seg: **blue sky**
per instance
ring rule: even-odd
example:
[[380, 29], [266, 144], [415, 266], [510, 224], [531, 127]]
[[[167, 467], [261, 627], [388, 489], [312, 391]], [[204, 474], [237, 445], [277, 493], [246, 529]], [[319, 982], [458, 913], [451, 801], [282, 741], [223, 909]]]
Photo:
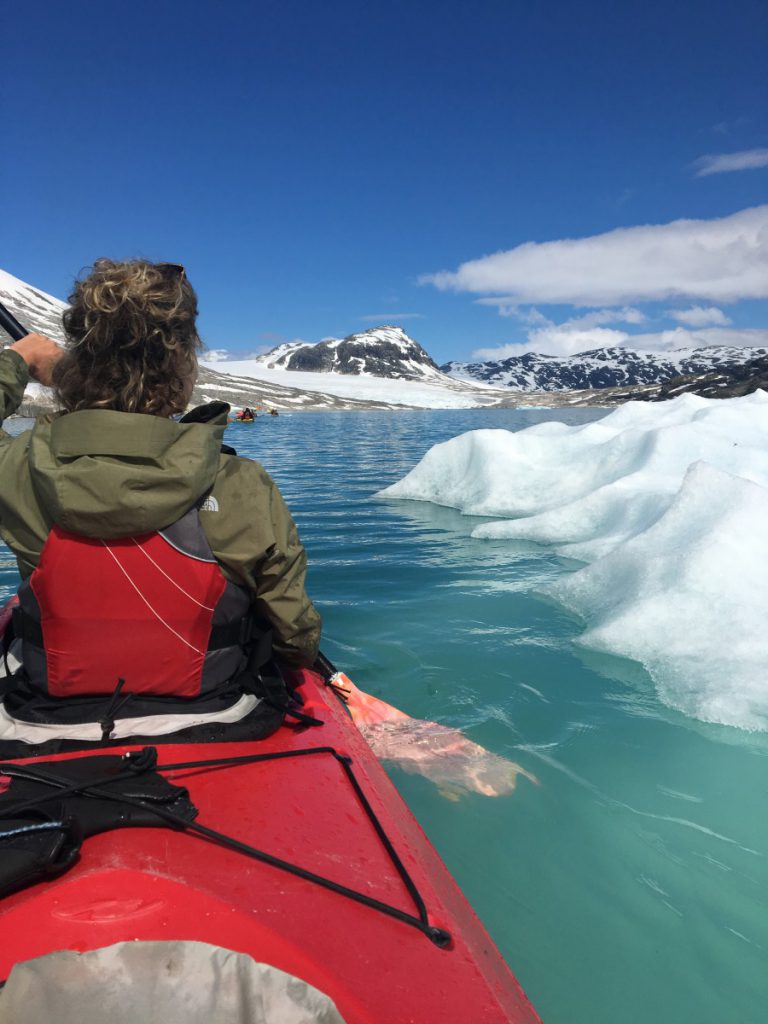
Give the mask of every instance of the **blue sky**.
[[415, 2], [178, 2], [134, 0], [130, 5], [8, 1], [0, 103], [4, 138], [0, 267], [47, 292], [66, 298], [74, 275], [100, 255], [182, 261], [200, 296], [202, 334], [210, 347], [241, 355], [286, 340], [341, 336], [381, 322], [401, 323], [439, 361], [536, 349], [561, 353], [641, 338], [645, 347], [768, 340], [768, 307], [768, 91], [765, 67], [768, 13], [763, 0], [677, 2]]

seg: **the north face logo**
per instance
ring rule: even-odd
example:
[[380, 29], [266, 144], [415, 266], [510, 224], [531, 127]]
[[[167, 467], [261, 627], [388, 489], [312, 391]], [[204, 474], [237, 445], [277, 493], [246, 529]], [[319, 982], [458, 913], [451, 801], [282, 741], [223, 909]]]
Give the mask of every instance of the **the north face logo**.
[[219, 511], [219, 504], [215, 496], [209, 495], [205, 500], [200, 507], [200, 511], [217, 512]]

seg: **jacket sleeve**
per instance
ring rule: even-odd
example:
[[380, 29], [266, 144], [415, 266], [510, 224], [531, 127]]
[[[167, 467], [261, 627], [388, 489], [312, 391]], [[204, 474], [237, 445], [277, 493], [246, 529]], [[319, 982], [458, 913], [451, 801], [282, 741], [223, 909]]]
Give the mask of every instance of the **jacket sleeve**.
[[212, 492], [213, 508], [200, 507], [201, 522], [214, 554], [229, 578], [251, 590], [254, 611], [272, 625], [273, 647], [278, 658], [293, 666], [311, 666], [317, 656], [322, 622], [305, 590], [307, 559], [295, 525], [276, 483], [257, 461], [222, 453], [219, 457], [219, 469]]
[[[0, 353], [0, 424], [18, 409], [22, 401], [26, 384], [29, 379], [28, 369], [24, 359], [16, 352], [4, 348]], [[9, 440], [7, 434], [1, 432], [0, 442]]]
[[271, 485], [269, 504], [274, 541], [252, 573], [255, 586], [255, 606], [272, 624], [274, 632], [273, 647], [277, 656], [291, 665], [311, 666], [318, 654], [321, 629], [321, 619], [305, 591], [307, 558], [291, 515], [276, 484], [269, 477]]

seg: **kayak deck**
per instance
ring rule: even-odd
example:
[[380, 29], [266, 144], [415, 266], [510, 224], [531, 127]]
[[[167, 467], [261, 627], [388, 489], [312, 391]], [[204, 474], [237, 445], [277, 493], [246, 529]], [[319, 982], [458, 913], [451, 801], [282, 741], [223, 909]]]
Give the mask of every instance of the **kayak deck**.
[[[302, 672], [305, 711], [323, 720], [323, 727], [297, 729], [283, 726], [273, 736], [257, 743], [165, 744], [157, 746], [160, 764], [330, 747], [351, 758], [353, 773], [427, 906], [429, 923], [452, 934], [449, 948], [441, 948], [415, 927], [335, 892], [197, 836], [163, 828], [109, 831], [84, 841], [80, 861], [65, 875], [14, 894], [0, 902], [0, 978], [7, 977], [14, 963], [60, 949], [91, 950], [124, 940], [188, 939], [211, 943], [249, 955], [301, 978], [332, 997], [347, 1024], [500, 1024], [538, 1021], [538, 1017], [471, 908], [340, 703], [315, 673]], [[413, 900], [338, 761], [329, 752], [234, 766], [173, 771], [164, 777], [187, 788], [199, 812], [197, 822], [415, 916]], [[132, 748], [128, 745], [106, 751], [110, 754]]]

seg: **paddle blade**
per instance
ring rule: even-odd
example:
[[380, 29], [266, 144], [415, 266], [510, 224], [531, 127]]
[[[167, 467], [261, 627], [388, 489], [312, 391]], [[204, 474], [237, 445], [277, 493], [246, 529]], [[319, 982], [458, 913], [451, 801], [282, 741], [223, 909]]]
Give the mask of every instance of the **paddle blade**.
[[345, 674], [337, 673], [333, 683], [345, 700], [354, 721], [378, 758], [396, 764], [406, 772], [423, 775], [436, 784], [445, 797], [456, 800], [463, 794], [476, 793], [490, 797], [500, 796], [514, 792], [519, 775], [538, 785], [538, 779], [519, 765], [486, 750], [463, 735], [459, 730], [433, 722], [414, 719], [388, 704], [359, 690]]
[[409, 716], [383, 701], [359, 690], [344, 672], [337, 672], [333, 679], [333, 686], [340, 694], [346, 703], [354, 722], [359, 727], [385, 722], [404, 721], [412, 721]]

